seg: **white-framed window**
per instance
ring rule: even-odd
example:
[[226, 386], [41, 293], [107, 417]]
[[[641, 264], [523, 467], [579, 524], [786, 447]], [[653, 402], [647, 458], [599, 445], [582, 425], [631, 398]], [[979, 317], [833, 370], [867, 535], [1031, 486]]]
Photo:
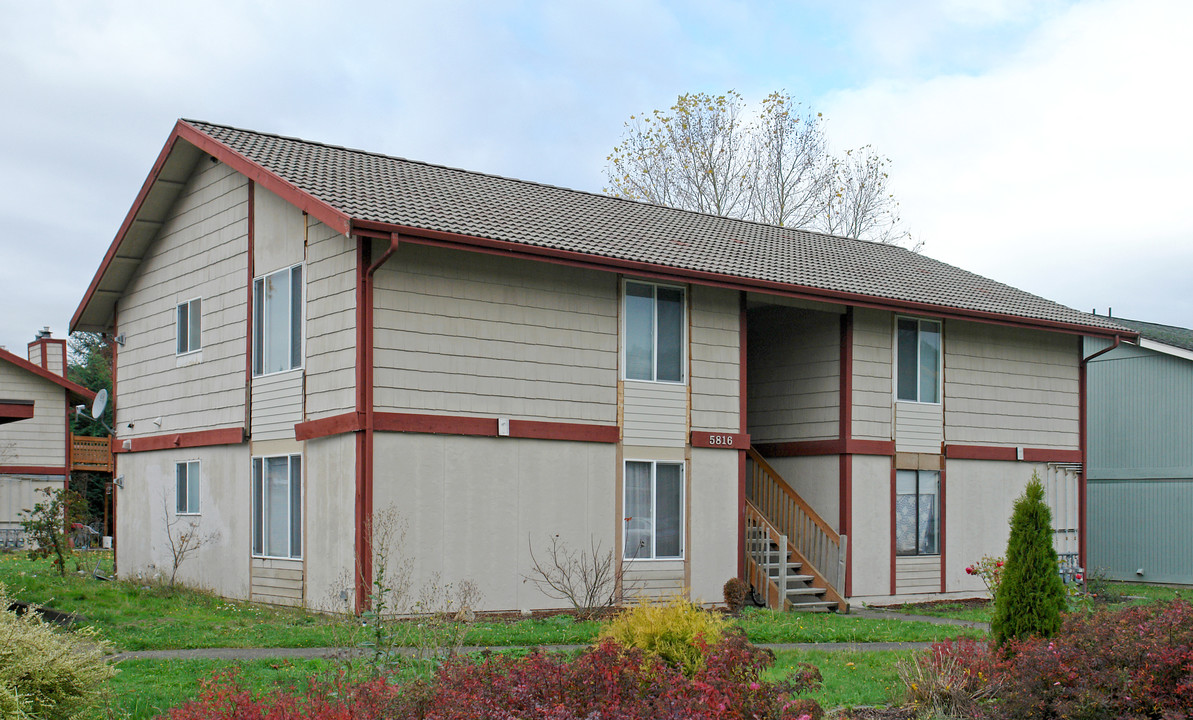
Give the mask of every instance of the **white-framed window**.
[[200, 514], [200, 461], [194, 460], [176, 463], [176, 514]]
[[683, 558], [684, 554], [684, 464], [675, 462], [626, 461], [624, 469], [624, 537], [623, 556], [626, 560]]
[[196, 298], [176, 305], [176, 354], [181, 355], [201, 350], [201, 298]]
[[684, 382], [686, 319], [685, 289], [680, 287], [626, 280], [624, 284], [625, 379], [677, 383]]
[[282, 558], [302, 558], [302, 471], [301, 454], [252, 458], [252, 552], [254, 556]]
[[254, 279], [253, 307], [253, 374], [259, 376], [302, 367], [302, 299], [303, 295], [302, 266], [297, 265]]
[[895, 522], [896, 550], [897, 555], [938, 555], [940, 551], [940, 472], [927, 470], [896, 470]]
[[940, 403], [941, 325], [938, 321], [901, 317], [897, 319], [896, 338], [896, 400], [927, 403]]

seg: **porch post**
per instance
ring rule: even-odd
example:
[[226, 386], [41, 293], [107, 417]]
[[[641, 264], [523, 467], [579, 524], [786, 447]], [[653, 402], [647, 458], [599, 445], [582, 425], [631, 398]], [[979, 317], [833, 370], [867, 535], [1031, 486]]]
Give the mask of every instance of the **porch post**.
[[[850, 440], [852, 435], [853, 341], [854, 317], [854, 308], [850, 305], [841, 317], [840, 339], [839, 402], [839, 437], [841, 454], [839, 458], [839, 513], [838, 534], [844, 536], [852, 535], [852, 455], [850, 451]], [[848, 599], [852, 594], [852, 565], [853, 543], [848, 543], [845, 550], [845, 565], [844, 596]]]
[[[739, 432], [744, 435], [748, 433], [747, 410], [747, 306], [747, 293], [743, 291], [740, 295], [739, 304]], [[745, 535], [746, 531], [745, 508], [745, 497], [747, 462], [747, 447], [738, 449], [738, 486], [737, 490], [738, 516], [738, 530], [737, 577], [746, 580], [745, 561]]]

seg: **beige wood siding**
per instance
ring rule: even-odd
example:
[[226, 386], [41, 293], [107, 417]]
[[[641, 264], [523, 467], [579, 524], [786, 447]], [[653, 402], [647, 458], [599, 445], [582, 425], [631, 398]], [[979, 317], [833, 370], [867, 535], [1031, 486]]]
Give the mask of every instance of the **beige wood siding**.
[[37, 475], [39, 476], [27, 475], [16, 476], [10, 475], [0, 475], [0, 531], [16, 531], [24, 533], [21, 525], [22, 513], [31, 509], [35, 503], [44, 500], [45, 496], [37, 492], [41, 488], [61, 489], [64, 483], [63, 476]]
[[1079, 445], [1078, 399], [1078, 341], [1071, 335], [956, 321], [948, 321], [945, 328], [944, 349], [945, 436], [949, 444], [977, 444], [1076, 449]]
[[747, 372], [749, 432], [753, 443], [830, 439], [838, 437], [840, 368], [840, 315], [795, 308], [767, 307], [751, 310], [748, 322], [748, 368]]
[[740, 314], [740, 294], [734, 291], [695, 286], [691, 288], [691, 382], [692, 428], [699, 430], [737, 432], [740, 428], [739, 416]]
[[258, 185], [254, 185], [254, 271], [257, 277], [304, 262], [305, 248], [307, 218], [303, 211]]
[[623, 592], [627, 599], [649, 599], [664, 600], [674, 596], [685, 596], [685, 569], [683, 560], [669, 560], [651, 561], [639, 560], [625, 563], [623, 577]]
[[356, 346], [355, 294], [356, 243], [315, 220], [309, 226], [306, 274], [306, 415], [309, 420], [350, 411], [355, 408], [355, 354]]
[[64, 389], [52, 382], [4, 361], [0, 361], [0, 399], [34, 400], [34, 417], [0, 425], [0, 465], [41, 466], [63, 468], [66, 463], [66, 394]]
[[294, 425], [302, 420], [302, 397], [303, 375], [301, 370], [293, 370], [254, 378], [252, 386], [252, 437], [254, 441], [288, 439], [295, 439]]
[[377, 411], [427, 412], [549, 421], [616, 423], [618, 283], [615, 275], [540, 263], [404, 244], [375, 275], [375, 399]]
[[282, 605], [302, 606], [304, 598], [304, 575], [302, 560], [291, 560], [252, 558], [250, 567], [251, 577], [251, 601]]
[[681, 384], [632, 381], [623, 381], [622, 438], [625, 445], [660, 447], [682, 447], [688, 443], [687, 405], [688, 399], [688, 386]]
[[[224, 165], [200, 160], [118, 305], [119, 332], [126, 337], [126, 344], [118, 350], [116, 426], [122, 438], [244, 425], [247, 297], [247, 180]], [[180, 358], [176, 354], [176, 305], [198, 297], [202, 299], [202, 351]], [[160, 427], [151, 421], [160, 416], [164, 420]]]
[[892, 440], [893, 411], [892, 406], [893, 390], [892, 386], [893, 364], [892, 344], [893, 334], [891, 313], [884, 311], [856, 308], [854, 312], [853, 379], [853, 413], [852, 434], [854, 438], [874, 440]]
[[896, 425], [895, 430], [896, 451], [907, 452], [940, 454], [944, 435], [943, 423], [944, 419], [943, 407], [939, 404], [907, 402], [895, 402]]
[[28, 358], [29, 362], [39, 367], [41, 366], [42, 348], [42, 344], [35, 344], [28, 347]]
[[904, 594], [940, 593], [940, 569], [941, 561], [939, 556], [925, 556], [919, 557], [905, 556], [896, 558], [896, 593]]

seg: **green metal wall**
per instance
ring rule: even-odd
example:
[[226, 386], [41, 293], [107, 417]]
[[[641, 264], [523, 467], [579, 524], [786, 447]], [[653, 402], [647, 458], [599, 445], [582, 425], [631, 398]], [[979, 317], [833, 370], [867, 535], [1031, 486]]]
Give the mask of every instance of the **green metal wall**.
[[[1131, 345], [1124, 345], [1090, 362], [1087, 367], [1088, 499], [1087, 503], [1089, 570], [1101, 569], [1112, 579], [1193, 584], [1193, 362]], [[1107, 346], [1106, 341], [1086, 339], [1085, 355]], [[1144, 575], [1135, 574], [1142, 567]]]

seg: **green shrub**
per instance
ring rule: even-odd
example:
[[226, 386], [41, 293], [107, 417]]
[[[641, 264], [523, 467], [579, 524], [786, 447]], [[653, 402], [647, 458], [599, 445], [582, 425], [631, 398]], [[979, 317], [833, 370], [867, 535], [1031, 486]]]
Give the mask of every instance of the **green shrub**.
[[7, 610], [11, 602], [4, 587], [0, 583], [0, 717], [16, 720], [29, 720], [75, 718], [95, 704], [105, 682], [117, 672], [105, 659], [106, 642], [98, 639], [94, 630], [85, 628], [71, 632], [60, 631], [43, 621], [32, 611], [21, 617]]
[[1066, 601], [1066, 591], [1059, 573], [1058, 557], [1054, 549], [1050, 510], [1044, 500], [1044, 489], [1038, 476], [1035, 472], [1021, 497], [1015, 502], [1005, 564], [1000, 585], [995, 598], [995, 611], [992, 623], [993, 638], [999, 646], [1010, 640], [1031, 637], [1051, 637], [1059, 630]]
[[680, 597], [674, 597], [664, 604], [644, 601], [618, 614], [600, 634], [600, 639], [610, 638], [624, 646], [640, 650], [649, 657], [657, 657], [690, 677], [703, 666], [705, 656], [704, 647], [717, 644], [723, 637], [731, 622], [720, 615], [706, 610]]

